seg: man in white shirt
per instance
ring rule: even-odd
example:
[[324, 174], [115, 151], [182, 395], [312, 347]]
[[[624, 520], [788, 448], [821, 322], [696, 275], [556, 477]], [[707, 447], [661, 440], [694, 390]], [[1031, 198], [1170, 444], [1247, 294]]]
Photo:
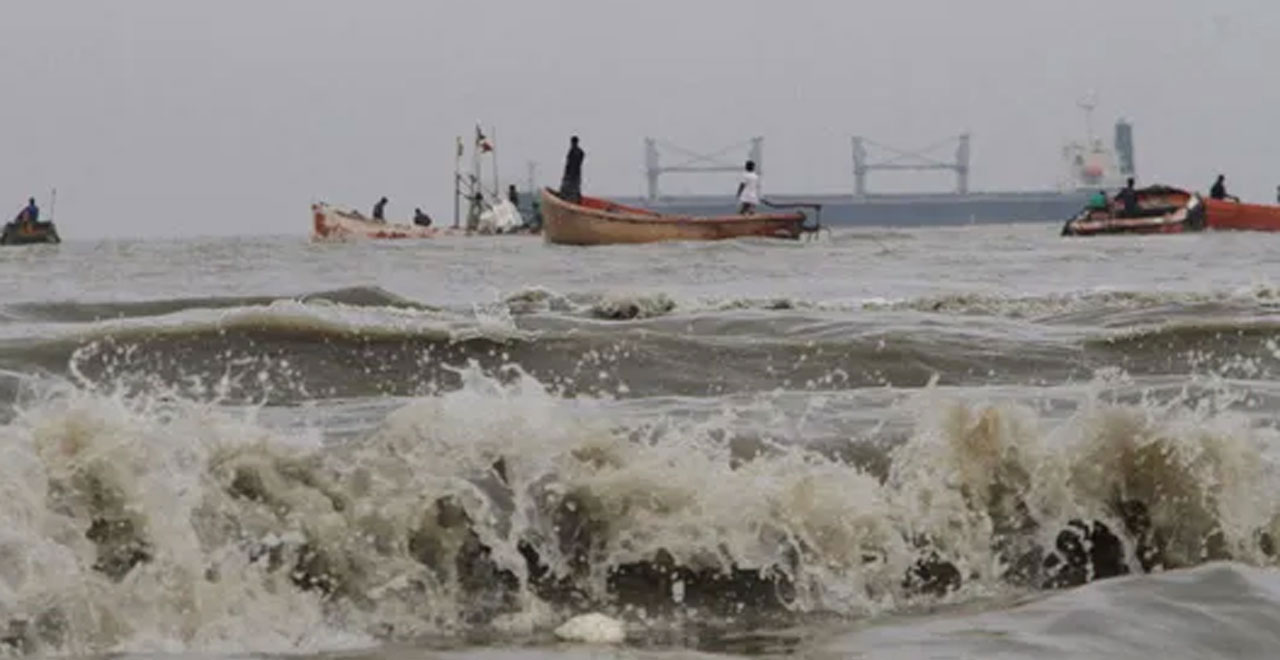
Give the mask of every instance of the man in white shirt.
[[737, 197], [740, 204], [738, 214], [745, 215], [753, 214], [760, 201], [760, 176], [755, 172], [756, 166], [754, 161], [747, 160], [738, 190]]

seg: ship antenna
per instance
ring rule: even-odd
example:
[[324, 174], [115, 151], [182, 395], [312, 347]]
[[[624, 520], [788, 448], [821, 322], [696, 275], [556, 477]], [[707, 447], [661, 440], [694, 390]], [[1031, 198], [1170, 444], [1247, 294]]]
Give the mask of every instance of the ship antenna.
[[1087, 144], [1092, 144], [1094, 140], [1093, 121], [1093, 112], [1097, 105], [1096, 93], [1092, 90], [1086, 94], [1084, 98], [1080, 99], [1076, 104], [1085, 112]]

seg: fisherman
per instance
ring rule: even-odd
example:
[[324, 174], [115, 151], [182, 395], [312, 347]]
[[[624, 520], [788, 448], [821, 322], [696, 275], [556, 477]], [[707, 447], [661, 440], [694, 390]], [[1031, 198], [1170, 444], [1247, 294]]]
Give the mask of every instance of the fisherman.
[[376, 203], [373, 209], [372, 216], [375, 221], [385, 222], [384, 212], [388, 199], [384, 196]]
[[474, 194], [467, 216], [466, 225], [467, 232], [475, 231], [479, 228], [480, 218], [483, 209], [484, 201], [482, 193], [478, 191]]
[[19, 213], [14, 220], [14, 224], [30, 223], [34, 225], [39, 220], [39, 210], [34, 198], [29, 198], [28, 203]]
[[514, 184], [508, 186], [507, 197], [508, 201], [515, 207], [519, 208], [519, 197], [518, 193]]
[[526, 219], [526, 227], [534, 231], [541, 229], [542, 220], [539, 197], [534, 196], [531, 201], [531, 212], [530, 217]]
[[1126, 186], [1117, 193], [1116, 197], [1116, 201], [1121, 202], [1120, 217], [1136, 217], [1140, 210], [1137, 193], [1135, 189], [1135, 179], [1131, 177], [1127, 179]]
[[1225, 185], [1225, 176], [1220, 174], [1211, 188], [1210, 197], [1215, 200], [1229, 200], [1239, 202], [1238, 198], [1228, 194]]
[[579, 146], [579, 139], [576, 135], [571, 137], [571, 146], [567, 154], [560, 192], [560, 198], [577, 203], [581, 200], [582, 164], [586, 154]]
[[1109, 207], [1108, 197], [1105, 191], [1101, 191], [1101, 190], [1090, 196], [1088, 203], [1089, 210], [1107, 211]]
[[760, 181], [759, 176], [756, 172], [756, 165], [754, 161], [749, 160], [745, 163], [745, 167], [737, 193], [737, 198], [740, 204], [738, 214], [747, 215], [753, 214], [760, 201]]
[[426, 227], [430, 227], [432, 223], [432, 219], [419, 208], [414, 208], [414, 217], [413, 221], [415, 225]]

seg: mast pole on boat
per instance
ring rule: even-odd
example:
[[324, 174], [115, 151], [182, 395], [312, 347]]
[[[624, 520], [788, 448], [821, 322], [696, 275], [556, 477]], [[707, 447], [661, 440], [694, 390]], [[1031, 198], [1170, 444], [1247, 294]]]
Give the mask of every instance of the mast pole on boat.
[[475, 145], [473, 145], [472, 162], [472, 188], [469, 192], [469, 198], [474, 202], [474, 196], [476, 192], [483, 193], [482, 174], [482, 164], [480, 158], [482, 150], [483, 138], [481, 126], [477, 121], [476, 128], [476, 136]]
[[464, 151], [463, 141], [460, 136], [456, 136], [455, 164], [454, 177], [454, 189], [453, 228], [458, 229], [460, 222], [461, 171], [461, 162]]
[[467, 190], [468, 212], [466, 229], [469, 233], [474, 229], [471, 225], [472, 219], [478, 217], [483, 207], [476, 199], [477, 195], [483, 196], [484, 188], [483, 189], [481, 155], [485, 149], [486, 139], [483, 133], [481, 124], [478, 120], [475, 125], [475, 137], [472, 152], [472, 169]]
[[496, 136], [496, 126], [491, 128], [491, 143], [492, 147], [490, 151], [490, 156], [492, 160], [493, 184], [493, 194], [495, 199], [501, 199], [501, 192], [498, 173], [498, 158], [496, 150], [497, 139]]

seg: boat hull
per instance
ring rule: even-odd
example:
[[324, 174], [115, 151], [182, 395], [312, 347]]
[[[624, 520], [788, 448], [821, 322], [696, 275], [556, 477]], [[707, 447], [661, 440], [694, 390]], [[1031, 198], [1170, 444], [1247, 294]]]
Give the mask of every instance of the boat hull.
[[[926, 227], [1043, 222], [1060, 223], [1087, 203], [1089, 192], [1032, 191], [1028, 192], [977, 192], [961, 194], [944, 193], [844, 195], [830, 194], [771, 194], [770, 199], [785, 204], [821, 204], [823, 225], [831, 227]], [[645, 207], [665, 214], [703, 216], [733, 213], [738, 203], [731, 195], [674, 195], [653, 199], [638, 197], [620, 197], [615, 199], [622, 204]]]
[[543, 233], [547, 242], [568, 245], [636, 244], [669, 241], [704, 241], [751, 237], [798, 239], [805, 231], [806, 214], [796, 213], [722, 216], [716, 217], [668, 216], [637, 208], [624, 206], [600, 199], [584, 197], [579, 203], [568, 202], [549, 190], [543, 190], [542, 198]]
[[1208, 224], [1205, 202], [1199, 195], [1173, 188], [1155, 186], [1137, 191], [1140, 209], [1133, 215], [1124, 215], [1113, 201], [1106, 209], [1086, 208], [1065, 223], [1062, 232], [1062, 236], [1085, 236], [1115, 234], [1167, 234], [1204, 230]]
[[461, 231], [447, 228], [425, 227], [407, 224], [379, 222], [368, 219], [355, 212], [345, 210], [326, 204], [318, 203], [312, 205], [313, 225], [313, 238], [323, 240], [380, 239], [425, 239], [461, 233]]
[[38, 222], [34, 223], [22, 222], [12, 222], [5, 225], [0, 233], [0, 245], [56, 244], [61, 242], [55, 225], [51, 222]]
[[1280, 206], [1271, 206], [1210, 199], [1205, 199], [1208, 228], [1215, 230], [1280, 231]]

